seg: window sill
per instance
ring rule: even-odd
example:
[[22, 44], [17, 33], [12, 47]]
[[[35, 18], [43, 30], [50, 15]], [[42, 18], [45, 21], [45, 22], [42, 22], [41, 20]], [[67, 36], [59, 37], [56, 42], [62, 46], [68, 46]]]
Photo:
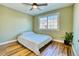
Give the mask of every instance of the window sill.
[[57, 30], [53, 29], [52, 30], [48, 29], [38, 29], [41, 31], [53, 32], [59, 32], [59, 29], [55, 29]]

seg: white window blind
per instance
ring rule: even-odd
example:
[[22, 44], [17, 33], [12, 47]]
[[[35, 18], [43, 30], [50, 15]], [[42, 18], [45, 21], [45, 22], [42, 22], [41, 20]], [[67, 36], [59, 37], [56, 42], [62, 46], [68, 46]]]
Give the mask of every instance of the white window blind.
[[54, 30], [58, 29], [58, 23], [59, 17], [58, 16], [60, 15], [56, 14], [56, 15], [44, 16], [46, 17], [40, 17], [39, 21], [40, 19], [39, 28], [40, 29], [52, 29], [50, 30], [54, 29], [56, 29]]

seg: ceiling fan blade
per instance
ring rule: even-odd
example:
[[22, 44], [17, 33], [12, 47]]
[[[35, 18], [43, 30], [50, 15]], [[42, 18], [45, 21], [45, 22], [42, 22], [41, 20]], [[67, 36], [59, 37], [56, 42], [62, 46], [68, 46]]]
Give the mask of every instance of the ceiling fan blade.
[[34, 8], [29, 9], [32, 10]]
[[32, 6], [32, 4], [28, 3], [23, 3], [24, 5], [28, 5]]
[[38, 6], [47, 6], [49, 4], [45, 3], [43, 4], [38, 4]]
[[39, 7], [36, 9], [41, 10]]

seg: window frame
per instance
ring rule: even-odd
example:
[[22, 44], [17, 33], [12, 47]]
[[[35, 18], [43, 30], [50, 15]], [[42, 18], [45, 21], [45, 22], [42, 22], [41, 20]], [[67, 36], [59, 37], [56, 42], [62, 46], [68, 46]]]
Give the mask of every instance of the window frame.
[[[59, 18], [60, 14], [61, 13], [52, 13], [54, 14], [50, 14], [43, 16], [39, 16], [39, 22], [38, 20], [39, 23], [38, 28], [39, 26], [39, 30], [43, 30], [52, 31], [59, 31], [60, 27], [60, 23], [59, 25], [60, 21], [60, 16]], [[58, 26], [57, 24], [57, 29], [47, 29], [49, 28], [44, 29], [40, 29], [40, 18], [47, 17], [47, 21], [48, 21], [48, 17], [51, 16], [55, 16], [53, 15], [57, 15], [57, 20], [58, 18], [57, 22]], [[48, 25], [48, 22], [47, 23]]]

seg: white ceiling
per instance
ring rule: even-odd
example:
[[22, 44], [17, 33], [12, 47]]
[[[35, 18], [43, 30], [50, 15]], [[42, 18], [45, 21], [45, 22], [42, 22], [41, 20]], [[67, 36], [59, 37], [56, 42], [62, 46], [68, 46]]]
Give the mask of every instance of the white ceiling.
[[21, 12], [29, 14], [34, 16], [39, 14], [47, 12], [53, 10], [65, 7], [73, 5], [72, 3], [48, 3], [48, 5], [47, 6], [43, 6], [39, 7], [41, 10], [36, 9], [32, 10], [29, 9], [33, 6], [25, 5], [21, 4], [23, 3], [2, 3], [0, 4], [10, 8], [14, 9]]

